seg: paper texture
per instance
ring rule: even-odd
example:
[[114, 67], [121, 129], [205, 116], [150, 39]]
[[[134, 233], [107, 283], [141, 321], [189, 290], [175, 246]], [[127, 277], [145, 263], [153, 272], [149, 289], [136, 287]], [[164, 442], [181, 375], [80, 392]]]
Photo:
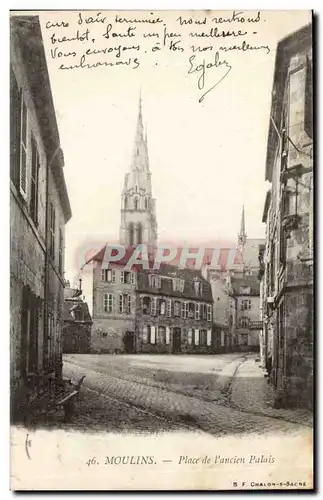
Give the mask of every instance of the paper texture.
[[11, 12], [10, 158], [11, 248], [11, 489], [16, 490], [313, 490], [313, 247], [312, 12], [303, 10], [267, 11], [137, 11], [69, 11]]

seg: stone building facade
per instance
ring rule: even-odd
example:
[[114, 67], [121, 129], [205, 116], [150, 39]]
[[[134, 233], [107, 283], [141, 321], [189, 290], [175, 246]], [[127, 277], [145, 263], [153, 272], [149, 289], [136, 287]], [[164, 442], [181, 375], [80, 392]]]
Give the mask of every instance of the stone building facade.
[[216, 344], [212, 331], [212, 293], [210, 285], [202, 276], [200, 272], [189, 269], [182, 270], [175, 266], [161, 265], [160, 270], [147, 270], [135, 265], [131, 271], [125, 271], [125, 265], [131, 252], [118, 262], [110, 263], [109, 269], [102, 269], [104, 249], [93, 258], [95, 263], [93, 282], [93, 325], [91, 343], [91, 352], [104, 353], [174, 353], [188, 352], [203, 353], [211, 352]]
[[259, 350], [259, 336], [261, 332], [260, 317], [260, 291], [258, 276], [260, 266], [259, 259], [259, 250], [264, 246], [265, 240], [248, 238], [246, 232], [245, 210], [243, 206], [241, 217], [240, 229], [237, 240], [234, 260], [225, 259], [225, 251], [220, 252], [218, 262], [204, 265], [203, 275], [211, 284], [213, 300], [213, 328], [218, 352], [228, 352], [240, 350]]
[[54, 373], [60, 375], [62, 365], [62, 350], [61, 335], [63, 323], [64, 287], [64, 249], [65, 225], [72, 216], [63, 173], [64, 161], [60, 147], [59, 136], [39, 22], [36, 16], [15, 16], [11, 19], [10, 58], [10, 260], [10, 294], [11, 396], [13, 416], [26, 388], [33, 381]]
[[135, 325], [136, 301], [136, 272], [125, 272], [124, 269], [126, 261], [122, 260], [117, 263], [110, 263], [109, 269], [102, 269], [102, 262], [104, 253], [104, 249], [94, 257], [93, 282], [93, 323], [91, 343], [91, 348], [92, 352], [106, 353], [128, 353], [133, 352]]
[[312, 407], [313, 375], [313, 145], [312, 60], [312, 26], [308, 25], [279, 42], [277, 49], [270, 116], [266, 169], [266, 180], [272, 183], [266, 197], [263, 218], [266, 228], [266, 246], [263, 254], [261, 275], [263, 328], [262, 337], [262, 348], [263, 362], [270, 374], [270, 379], [277, 390], [277, 404]]
[[169, 265], [162, 265], [160, 270], [142, 271], [137, 272], [137, 286], [135, 332], [135, 352], [150, 353], [187, 353], [204, 354], [214, 352], [216, 345], [215, 338], [212, 332], [212, 293], [210, 285], [202, 276], [200, 272], [189, 269], [182, 269]]
[[257, 276], [248, 275], [240, 278], [232, 277], [230, 285], [230, 295], [235, 300], [236, 324], [233, 341], [234, 343], [234, 350], [249, 351], [254, 350], [259, 352], [261, 327], [260, 304], [260, 286]]

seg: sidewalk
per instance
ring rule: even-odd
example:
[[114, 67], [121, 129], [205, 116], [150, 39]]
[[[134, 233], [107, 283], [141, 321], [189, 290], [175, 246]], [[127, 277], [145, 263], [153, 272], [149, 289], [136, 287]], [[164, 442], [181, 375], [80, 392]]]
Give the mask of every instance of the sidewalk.
[[264, 377], [264, 372], [259, 366], [259, 362], [255, 362], [255, 358], [249, 357], [238, 369], [231, 390], [231, 403], [235, 408], [239, 408], [252, 413], [286, 420], [304, 425], [312, 426], [313, 420], [313, 415], [310, 410], [302, 409], [277, 409], [273, 407], [275, 398], [275, 393], [273, 387], [267, 383], [267, 378]]

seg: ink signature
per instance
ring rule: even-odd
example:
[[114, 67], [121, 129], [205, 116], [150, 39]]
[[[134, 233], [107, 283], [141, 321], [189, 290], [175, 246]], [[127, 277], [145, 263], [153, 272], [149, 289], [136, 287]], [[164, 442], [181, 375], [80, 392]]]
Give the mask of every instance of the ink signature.
[[205, 88], [205, 84], [209, 76], [211, 68], [221, 68], [226, 69], [225, 73], [221, 72], [222, 75], [213, 86], [212, 86], [199, 98], [199, 102], [202, 102], [207, 94], [215, 88], [220, 82], [225, 79], [233, 67], [225, 60], [221, 61], [220, 59], [219, 52], [215, 52], [212, 62], [207, 62], [204, 58], [202, 64], [196, 64], [195, 60], [196, 56], [192, 55], [189, 59], [190, 68], [189, 69], [188, 74], [196, 73], [199, 75], [198, 82], [198, 86], [199, 90], [203, 90]]

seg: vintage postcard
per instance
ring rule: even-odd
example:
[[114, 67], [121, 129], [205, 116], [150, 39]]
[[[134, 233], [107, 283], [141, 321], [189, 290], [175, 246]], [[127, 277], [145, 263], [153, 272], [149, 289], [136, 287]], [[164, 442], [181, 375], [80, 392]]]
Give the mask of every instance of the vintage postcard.
[[17, 490], [203, 491], [314, 490], [313, 460], [314, 361], [313, 346], [313, 67], [312, 12], [303, 10], [257, 11], [237, 10], [219, 11], [11, 11], [10, 16], [10, 296], [11, 490]]

